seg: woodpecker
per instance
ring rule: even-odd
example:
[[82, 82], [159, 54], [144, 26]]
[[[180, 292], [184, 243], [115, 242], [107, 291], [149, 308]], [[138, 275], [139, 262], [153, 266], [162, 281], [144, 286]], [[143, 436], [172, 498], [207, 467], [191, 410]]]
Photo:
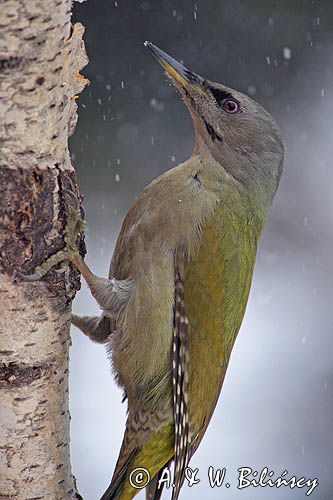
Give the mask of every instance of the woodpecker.
[[[98, 277], [87, 267], [74, 244], [81, 224], [72, 225], [73, 238], [67, 238], [67, 248], [52, 262], [69, 260], [80, 270], [102, 311], [99, 317], [72, 316], [72, 322], [94, 341], [106, 343], [117, 382], [123, 388], [129, 409], [123, 441], [111, 483], [101, 500], [131, 500], [140, 490], [133, 487], [132, 473], [138, 468], [145, 468], [149, 473], [150, 481], [146, 489], [146, 499], [158, 500], [163, 492], [158, 481], [165, 467], [174, 462], [172, 500], [177, 500], [185, 477], [185, 470], [203, 438], [218, 400], [234, 343], [242, 322], [250, 290], [258, 243], [282, 173], [284, 150], [280, 130], [271, 115], [260, 105], [245, 94], [204, 78], [188, 69], [150, 42], [145, 42], [145, 46], [157, 60], [180, 93], [192, 117], [195, 134], [195, 145], [190, 158], [152, 181], [135, 200], [125, 218], [114, 250], [108, 278]], [[44, 265], [33, 275], [40, 277], [48, 269]]]

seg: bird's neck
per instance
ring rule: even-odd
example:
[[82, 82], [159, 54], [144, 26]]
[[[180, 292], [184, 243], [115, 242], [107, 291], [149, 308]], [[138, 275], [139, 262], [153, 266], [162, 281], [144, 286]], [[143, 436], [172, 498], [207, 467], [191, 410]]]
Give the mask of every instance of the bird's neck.
[[234, 151], [226, 144], [213, 144], [207, 143], [203, 136], [196, 129], [195, 134], [195, 143], [191, 158], [197, 157], [205, 164], [215, 164], [218, 175], [224, 174], [225, 184], [232, 186], [241, 192], [246, 204], [258, 212], [266, 213], [270, 207], [274, 197], [278, 183], [276, 178], [271, 178], [267, 176], [258, 175], [258, 171], [266, 171], [265, 165], [260, 164], [257, 156], [253, 157], [250, 155], [236, 155]]
[[227, 169], [224, 164], [216, 160], [209, 149], [205, 144], [197, 142], [189, 161], [197, 163], [206, 187], [210, 190], [218, 191], [218, 196], [221, 201], [221, 205], [236, 216], [242, 219], [248, 219], [254, 223], [260, 233], [265, 222], [270, 202], [266, 197], [265, 190], [258, 185], [250, 185], [241, 181], [232, 175], [229, 168]]

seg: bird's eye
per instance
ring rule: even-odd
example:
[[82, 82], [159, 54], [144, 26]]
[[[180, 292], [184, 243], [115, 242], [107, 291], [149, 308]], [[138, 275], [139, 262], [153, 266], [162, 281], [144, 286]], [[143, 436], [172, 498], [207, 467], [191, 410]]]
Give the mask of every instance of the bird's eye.
[[232, 114], [234, 114], [238, 112], [240, 107], [238, 102], [237, 101], [233, 99], [227, 98], [222, 103], [222, 107], [225, 112]]

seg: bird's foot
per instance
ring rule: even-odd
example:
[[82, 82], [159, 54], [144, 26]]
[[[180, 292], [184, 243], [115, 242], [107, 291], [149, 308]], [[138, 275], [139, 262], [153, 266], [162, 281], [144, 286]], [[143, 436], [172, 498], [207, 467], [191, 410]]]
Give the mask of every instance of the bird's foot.
[[69, 262], [72, 262], [77, 268], [82, 261], [82, 258], [79, 252], [77, 244], [78, 235], [85, 230], [84, 212], [77, 198], [73, 192], [65, 190], [63, 192], [69, 201], [69, 204], [67, 212], [67, 220], [64, 239], [65, 247], [49, 257], [41, 264], [35, 268], [34, 273], [30, 274], [17, 273], [26, 281], [37, 281], [44, 277], [53, 267], [59, 264], [63, 264], [67, 266]]

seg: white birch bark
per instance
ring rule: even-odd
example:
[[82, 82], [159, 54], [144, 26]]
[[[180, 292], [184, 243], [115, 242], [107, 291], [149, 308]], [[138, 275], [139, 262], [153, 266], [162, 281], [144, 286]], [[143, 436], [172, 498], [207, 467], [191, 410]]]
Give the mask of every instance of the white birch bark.
[[48, 257], [64, 246], [64, 234], [68, 204], [63, 189], [79, 194], [68, 150], [68, 136], [73, 132], [76, 122], [75, 96], [84, 88], [86, 81], [78, 72], [87, 62], [82, 37], [84, 28], [78, 24], [71, 29], [71, 0], [0, 0], [0, 289], [0, 498], [65, 500], [79, 498], [70, 464], [69, 447], [68, 369], [70, 313], [72, 300], [80, 284], [77, 270], [67, 267], [62, 273], [52, 269], [42, 281], [27, 283], [15, 275], [16, 269], [29, 274]]

